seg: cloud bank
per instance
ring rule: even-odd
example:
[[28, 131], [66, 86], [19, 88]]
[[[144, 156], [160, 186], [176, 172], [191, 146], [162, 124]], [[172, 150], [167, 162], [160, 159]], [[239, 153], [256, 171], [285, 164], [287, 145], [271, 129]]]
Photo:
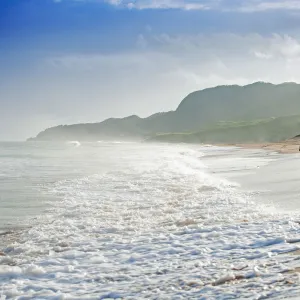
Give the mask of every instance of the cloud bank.
[[[149, 78], [149, 84], [151, 84], [150, 78], [160, 76], [179, 76], [179, 74], [185, 74], [182, 79], [189, 73], [195, 80], [199, 88], [230, 82], [249, 82], [254, 80], [281, 81], [289, 80], [293, 78], [299, 80], [296, 67], [300, 60], [300, 43], [298, 39], [289, 35], [282, 35], [274, 34], [267, 37], [257, 34], [240, 35], [234, 34], [194, 35], [172, 35], [163, 34], [159, 35], [141, 34], [137, 37], [136, 48], [129, 52], [119, 52], [108, 54], [95, 53], [91, 54], [70, 54], [50, 58], [46, 63], [53, 68], [61, 68], [71, 71], [86, 72], [92, 74], [106, 74], [105, 79], [115, 73], [114, 82], [119, 78], [126, 81], [131, 78], [135, 81], [140, 80], [139, 73]], [[209, 76], [221, 78], [218, 82], [208, 80]], [[270, 68], [278, 71], [270, 73]], [[112, 85], [113, 81], [109, 80]]]
[[[297, 0], [250, 0], [73, 0], [71, 1], [84, 2], [92, 2], [107, 3], [116, 7], [122, 8], [143, 10], [141, 9], [171, 9], [194, 10], [215, 10], [230, 11], [251, 12], [255, 12], [271, 10], [300, 10], [300, 2]], [[64, 1], [69, 1], [67, 0], [52, 0], [58, 3]]]

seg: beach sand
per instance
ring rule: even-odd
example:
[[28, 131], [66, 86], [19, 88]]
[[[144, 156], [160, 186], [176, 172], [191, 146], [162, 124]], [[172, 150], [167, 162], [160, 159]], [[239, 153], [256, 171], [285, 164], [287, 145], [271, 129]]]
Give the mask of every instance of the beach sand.
[[228, 144], [225, 146], [233, 146], [250, 149], [262, 149], [274, 151], [281, 153], [289, 154], [296, 153], [300, 153], [299, 151], [300, 143], [300, 139], [292, 139], [284, 141], [273, 143], [269, 143], [265, 142], [261, 143], [250, 143], [232, 144]]

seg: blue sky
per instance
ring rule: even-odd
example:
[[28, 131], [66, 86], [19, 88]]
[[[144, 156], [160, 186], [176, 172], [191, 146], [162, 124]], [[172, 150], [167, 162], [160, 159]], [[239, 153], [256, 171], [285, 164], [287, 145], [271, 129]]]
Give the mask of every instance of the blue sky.
[[24, 139], [49, 126], [82, 122], [97, 122], [109, 117], [122, 117], [133, 113], [144, 117], [156, 112], [174, 109], [185, 95], [195, 90], [221, 84], [245, 84], [260, 80], [278, 83], [284, 81], [300, 81], [300, 1], [286, 0], [247, 0], [135, 0], [5, 0], [0, 2], [0, 103], [2, 108], [0, 112], [0, 140]]

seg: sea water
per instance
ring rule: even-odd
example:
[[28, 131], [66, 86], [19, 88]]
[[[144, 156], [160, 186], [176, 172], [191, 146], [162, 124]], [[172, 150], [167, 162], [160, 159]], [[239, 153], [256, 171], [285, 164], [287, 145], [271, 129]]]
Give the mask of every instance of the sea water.
[[297, 252], [300, 240], [299, 211], [300, 205], [297, 201], [300, 191], [296, 183], [299, 176], [295, 169], [298, 163], [296, 156], [284, 156], [269, 152], [207, 146], [109, 142], [81, 143], [74, 141], [65, 143], [1, 143], [0, 148], [0, 299], [221, 299], [254, 299], [295, 297], [300, 293], [298, 270], [300, 262]]

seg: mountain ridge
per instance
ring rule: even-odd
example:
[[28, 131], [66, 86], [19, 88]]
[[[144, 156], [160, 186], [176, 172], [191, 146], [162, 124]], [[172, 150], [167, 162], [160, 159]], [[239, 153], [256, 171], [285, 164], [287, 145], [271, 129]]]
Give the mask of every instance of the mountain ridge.
[[153, 114], [146, 118], [142, 118], [136, 115], [128, 116], [124, 118], [110, 118], [98, 123], [86, 123], [67, 125], [61, 125], [49, 128], [41, 132], [34, 138], [29, 140], [95, 140], [110, 139], [139, 140], [148, 138], [159, 133], [185, 132], [196, 131], [200, 130], [204, 127], [220, 121], [247, 121], [275, 117], [279, 117], [300, 114], [300, 84], [290, 82], [286, 82], [279, 84], [260, 82], [256, 82], [244, 86], [238, 85], [222, 85], [192, 92], [185, 97], [174, 111], [160, 112]]

